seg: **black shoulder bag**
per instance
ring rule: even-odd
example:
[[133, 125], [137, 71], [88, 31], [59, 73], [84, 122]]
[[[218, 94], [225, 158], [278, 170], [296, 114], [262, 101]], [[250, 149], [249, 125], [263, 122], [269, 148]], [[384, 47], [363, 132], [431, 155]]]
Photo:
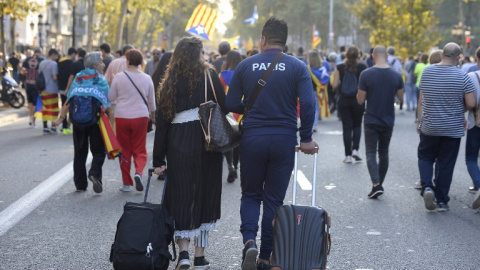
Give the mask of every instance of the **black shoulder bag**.
[[[150, 116], [150, 114], [149, 107], [147, 102], [145, 98], [136, 85], [127, 73], [124, 70], [124, 73], [134, 86], [138, 92], [147, 107], [147, 109]], [[147, 129], [147, 133], [151, 132], [153, 129], [153, 123], [149, 116]]]
[[284, 53], [279, 53], [274, 59], [273, 61], [266, 71], [263, 75], [261, 79], [259, 79], [256, 85], [252, 96], [248, 102], [247, 105], [244, 110], [244, 113], [239, 123], [240, 131], [243, 131], [244, 120], [246, 119], [249, 112], [252, 108], [260, 92], [266, 84], [266, 82], [275, 67], [278, 63], [285, 55]]

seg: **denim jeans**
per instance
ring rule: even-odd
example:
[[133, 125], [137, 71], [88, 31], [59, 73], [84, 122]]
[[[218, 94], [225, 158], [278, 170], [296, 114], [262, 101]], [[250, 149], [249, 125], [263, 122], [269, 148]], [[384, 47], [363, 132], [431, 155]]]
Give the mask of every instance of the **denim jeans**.
[[345, 156], [352, 156], [352, 150], [358, 150], [361, 137], [361, 126], [365, 109], [365, 105], [359, 105], [357, 102], [356, 97], [345, 97], [341, 96], [338, 103], [339, 113], [342, 122], [343, 134], [343, 138], [345, 150]]
[[[429, 136], [424, 134], [420, 134], [420, 142], [418, 148], [418, 164], [420, 176], [422, 184], [422, 190], [421, 194], [423, 197], [423, 192], [427, 186], [431, 188], [435, 191], [435, 198], [437, 202], [448, 203], [449, 199], [450, 199], [448, 195], [451, 183], [455, 165], [459, 150], [461, 138], [455, 138], [439, 136]], [[435, 177], [433, 180], [433, 166], [435, 163]]]
[[480, 148], [480, 128], [475, 126], [467, 131], [467, 135], [465, 153], [465, 157], [467, 169], [472, 179], [473, 183], [476, 188], [480, 187], [480, 170], [478, 164], [478, 160]]
[[[364, 124], [366, 156], [367, 165], [371, 180], [374, 185], [378, 184], [382, 185], [384, 181], [386, 174], [388, 170], [389, 162], [389, 146], [393, 131], [393, 127], [388, 127], [371, 124]], [[376, 154], [378, 150], [379, 160], [377, 164]]]
[[415, 83], [405, 83], [405, 88], [406, 100], [407, 110], [409, 111], [413, 108], [414, 110], [417, 106], [417, 97], [415, 91]]

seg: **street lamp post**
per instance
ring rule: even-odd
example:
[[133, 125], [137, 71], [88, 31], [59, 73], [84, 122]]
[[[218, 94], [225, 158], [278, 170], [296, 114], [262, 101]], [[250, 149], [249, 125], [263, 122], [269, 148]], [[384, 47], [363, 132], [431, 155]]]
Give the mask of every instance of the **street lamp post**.
[[39, 46], [43, 51], [43, 46], [42, 33], [43, 27], [44, 25], [43, 20], [43, 16], [44, 15], [40, 14], [38, 16], [38, 32], [39, 42]]

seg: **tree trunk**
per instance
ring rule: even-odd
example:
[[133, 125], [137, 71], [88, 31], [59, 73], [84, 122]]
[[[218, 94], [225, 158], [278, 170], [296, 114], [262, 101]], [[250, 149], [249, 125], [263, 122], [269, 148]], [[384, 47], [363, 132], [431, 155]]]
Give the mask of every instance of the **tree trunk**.
[[15, 31], [16, 21], [15, 19], [11, 19], [10, 24], [10, 30], [9, 28], [11, 38], [10, 43], [10, 52], [16, 51], [16, 35]]
[[87, 41], [87, 51], [90, 52], [92, 51], [92, 47], [93, 47], [92, 43], [93, 29], [94, 23], [93, 21], [95, 9], [95, 0], [88, 0], [88, 14]]
[[134, 21], [132, 26], [131, 27], [132, 31], [130, 32], [133, 33], [131, 40], [133, 40], [133, 43], [139, 42], [136, 46], [141, 49], [143, 45], [142, 42], [143, 39], [139, 39], [138, 36], [139, 32], [138, 30], [142, 13], [140, 9], [138, 9], [135, 13], [134, 17]]
[[72, 4], [72, 17], [73, 21], [72, 26], [72, 47], [75, 48], [76, 46], [76, 32], [75, 27], [76, 29], [76, 3], [74, 4]]
[[128, 4], [129, 0], [122, 0], [121, 4], [121, 8], [119, 16], [119, 20], [117, 30], [116, 36], [116, 40], [114, 45], [114, 49], [117, 50], [121, 47], [121, 43], [122, 41], [124, 24], [125, 20], [124, 19], [126, 15], [127, 17], [127, 12]]
[[1, 52], [3, 56], [3, 67], [6, 67], [6, 60], [5, 62], [6, 56], [6, 45], [5, 38], [4, 19], [4, 15], [3, 17], [4, 10], [3, 10], [4, 8], [2, 4], [2, 9], [0, 19], [0, 29], [1, 41], [0, 39]]

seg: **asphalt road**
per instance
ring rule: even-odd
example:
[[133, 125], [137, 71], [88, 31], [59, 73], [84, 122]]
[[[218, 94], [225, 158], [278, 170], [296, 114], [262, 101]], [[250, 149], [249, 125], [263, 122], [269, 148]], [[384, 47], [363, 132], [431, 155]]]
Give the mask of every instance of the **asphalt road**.
[[[471, 182], [464, 161], [464, 138], [458, 158], [451, 190], [450, 211], [443, 213], [426, 213], [418, 191], [412, 188], [413, 184], [419, 177], [417, 165], [416, 150], [419, 138], [414, 130], [413, 113], [407, 112], [403, 115], [398, 114], [390, 149], [390, 168], [384, 184], [385, 194], [377, 200], [366, 199], [371, 186], [365, 161], [354, 164], [343, 164], [343, 147], [340, 122], [334, 117], [319, 123], [318, 132], [314, 136], [320, 147], [319, 160], [317, 171], [317, 204], [323, 207], [330, 213], [332, 221], [332, 249], [329, 258], [329, 269], [349, 270], [362, 269], [382, 270], [413, 269], [480, 269], [479, 242], [480, 214], [469, 208], [474, 196], [466, 191]], [[66, 185], [59, 181], [56, 192], [0, 237], [0, 269], [10, 270], [25, 269], [79, 269], [113, 269], [108, 259], [118, 220], [126, 201], [141, 201], [143, 194], [136, 191], [126, 194], [117, 191], [121, 184], [121, 177], [118, 161], [106, 161], [104, 168], [104, 193], [96, 196], [91, 189], [84, 193], [76, 193], [72, 179], [66, 179]], [[22, 119], [0, 128], [0, 215], [15, 202], [72, 161], [73, 145], [71, 136], [43, 136], [40, 129], [28, 129], [26, 119]], [[211, 236], [211, 246], [207, 251], [207, 257], [212, 265], [211, 269], [240, 269], [242, 244], [239, 229], [239, 213], [240, 189], [239, 180], [230, 185], [224, 180], [223, 188], [221, 224]], [[311, 183], [313, 157], [300, 154], [299, 167]], [[150, 194], [150, 202], [160, 202], [163, 182], [153, 179]], [[309, 204], [312, 192], [299, 187], [298, 204]], [[148, 148], [151, 159], [153, 134], [148, 134]], [[291, 202], [291, 186], [284, 203]], [[364, 145], [362, 141], [360, 153], [364, 158]]]

